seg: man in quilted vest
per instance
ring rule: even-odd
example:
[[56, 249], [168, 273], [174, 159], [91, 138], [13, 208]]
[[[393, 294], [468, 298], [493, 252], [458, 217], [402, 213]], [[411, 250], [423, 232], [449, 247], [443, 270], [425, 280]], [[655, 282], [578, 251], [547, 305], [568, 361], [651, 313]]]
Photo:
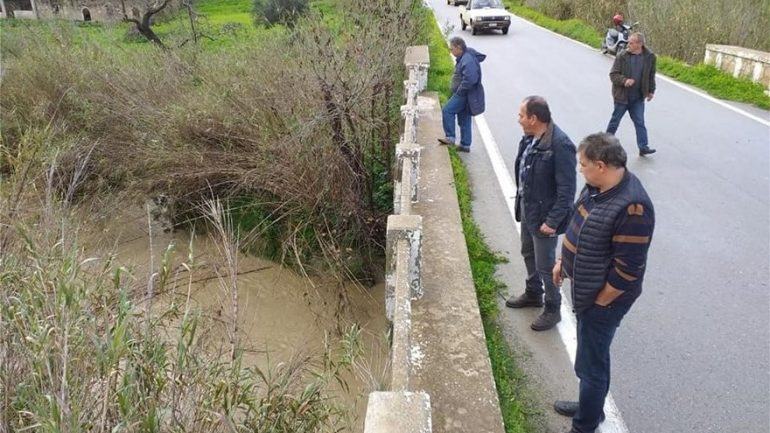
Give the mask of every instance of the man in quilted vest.
[[653, 205], [639, 179], [626, 169], [627, 156], [619, 141], [608, 133], [599, 133], [587, 136], [578, 147], [579, 168], [587, 183], [575, 204], [564, 238], [561, 254], [554, 267], [553, 274], [554, 285], [561, 286], [563, 276], [570, 279], [573, 304], [577, 319], [577, 351], [574, 369], [579, 379], [579, 401], [556, 401], [554, 407], [559, 414], [573, 417], [571, 433], [593, 433], [604, 417], [603, 409], [610, 382], [610, 346], [616, 330], [624, 316], [641, 293], [648, 253], [655, 222]]

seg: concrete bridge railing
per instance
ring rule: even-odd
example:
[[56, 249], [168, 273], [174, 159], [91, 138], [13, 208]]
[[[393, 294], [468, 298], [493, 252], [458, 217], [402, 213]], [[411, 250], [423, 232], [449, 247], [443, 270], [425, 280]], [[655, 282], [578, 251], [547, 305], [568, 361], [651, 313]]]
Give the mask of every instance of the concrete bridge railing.
[[412, 204], [418, 202], [418, 189], [421, 147], [416, 143], [418, 114], [417, 97], [427, 87], [427, 74], [430, 63], [427, 46], [408, 47], [405, 57], [405, 65], [409, 75], [404, 83], [406, 104], [400, 108], [404, 121], [404, 133], [396, 148], [396, 164], [394, 176], [394, 215], [389, 216], [387, 225], [386, 248], [386, 316], [392, 324], [391, 373], [389, 391], [370, 393], [365, 422], [365, 433], [428, 433], [432, 432], [430, 397], [426, 392], [414, 392], [410, 386], [412, 347], [412, 301], [422, 296], [421, 274], [422, 216], [412, 214]]
[[731, 74], [735, 77], [745, 77], [763, 85], [770, 91], [770, 53], [761, 51], [734, 46], [707, 44], [705, 52], [704, 63], [712, 65]]

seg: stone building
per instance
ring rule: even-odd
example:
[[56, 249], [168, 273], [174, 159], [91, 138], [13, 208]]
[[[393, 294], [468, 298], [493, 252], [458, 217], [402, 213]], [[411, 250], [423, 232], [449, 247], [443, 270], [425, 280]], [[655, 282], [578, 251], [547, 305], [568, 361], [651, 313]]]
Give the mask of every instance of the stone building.
[[[119, 21], [123, 18], [121, 0], [0, 0], [0, 19], [12, 16], [16, 18], [39, 19], [52, 19], [56, 18], [83, 21], [91, 21], [110, 22]], [[129, 16], [139, 18], [153, 1], [149, 0], [125, 0], [126, 11]], [[171, 9], [178, 5], [178, 1], [174, 1], [167, 8]]]

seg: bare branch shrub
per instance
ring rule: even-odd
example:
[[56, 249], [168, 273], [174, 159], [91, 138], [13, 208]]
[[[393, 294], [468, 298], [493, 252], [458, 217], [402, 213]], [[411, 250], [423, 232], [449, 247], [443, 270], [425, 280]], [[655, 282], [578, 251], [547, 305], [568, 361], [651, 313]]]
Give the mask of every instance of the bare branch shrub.
[[[95, 44], [75, 44], [65, 32], [48, 38], [9, 38], [4, 42], [10, 55], [6, 74], [15, 78], [3, 83], [1, 136], [11, 149], [18, 147], [28, 132], [48, 128], [54, 147], [62, 148], [57, 173], [63, 179], [79, 179], [74, 197], [94, 197], [106, 192], [132, 191], [138, 194], [165, 194], [174, 201], [179, 223], [200, 216], [201, 203], [212, 196], [251, 203], [267, 223], [254, 225], [252, 233], [241, 229], [246, 241], [273, 236], [280, 242], [276, 257], [309, 270], [330, 265], [350, 276], [370, 278], [377, 273], [386, 217], [390, 210], [390, 164], [401, 123], [397, 107], [401, 102], [404, 50], [418, 34], [414, 0], [343, 0], [341, 28], [329, 29], [317, 15], [302, 21], [293, 32], [203, 55], [192, 46], [172, 52], [106, 50]], [[17, 171], [16, 165], [3, 163], [4, 171]]]

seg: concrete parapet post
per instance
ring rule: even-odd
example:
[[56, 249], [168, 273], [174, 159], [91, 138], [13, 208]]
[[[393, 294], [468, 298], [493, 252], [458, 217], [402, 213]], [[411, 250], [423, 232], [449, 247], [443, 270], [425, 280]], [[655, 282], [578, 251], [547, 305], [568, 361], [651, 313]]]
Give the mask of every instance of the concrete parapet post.
[[415, 142], [417, 134], [417, 123], [419, 107], [416, 104], [414, 105], [404, 105], [399, 108], [404, 119], [404, 135], [401, 141], [408, 142]]
[[399, 239], [396, 245], [395, 260], [395, 283], [393, 322], [391, 353], [391, 379], [389, 389], [393, 391], [409, 391], [411, 363], [411, 296], [408, 277], [410, 252], [409, 242], [405, 239]]
[[406, 240], [409, 246], [409, 255], [407, 275], [407, 280], [410, 291], [410, 298], [415, 299], [422, 297], [421, 275], [422, 216], [417, 215], [390, 215], [387, 222], [386, 247], [386, 297], [385, 302], [387, 319], [392, 322], [394, 318], [397, 272], [397, 248], [399, 240]]
[[402, 141], [397, 144], [396, 149], [396, 172], [394, 177], [397, 183], [403, 182], [404, 174], [404, 168], [407, 164], [411, 166], [411, 190], [409, 195], [412, 203], [417, 203], [419, 199], [419, 191], [418, 184], [420, 176], [420, 164], [421, 146], [416, 143]]
[[420, 92], [419, 88], [419, 84], [418, 80], [414, 79], [409, 79], [404, 81], [404, 96], [406, 100], [406, 105], [411, 106], [417, 106], [417, 99]]
[[421, 92], [427, 88], [428, 74], [430, 63], [430, 59], [428, 47], [427, 45], [422, 45], [420, 46], [412, 46], [407, 48], [404, 60], [405, 65], [409, 73], [409, 78], [418, 81], [418, 91]]
[[401, 164], [401, 179], [394, 181], [394, 215], [409, 215], [412, 213], [411, 208], [412, 202], [411, 197], [413, 176], [412, 175], [412, 165], [407, 161], [403, 161]]
[[374, 392], [369, 394], [364, 429], [364, 433], [431, 433], [432, 429], [430, 396], [421, 392]]

